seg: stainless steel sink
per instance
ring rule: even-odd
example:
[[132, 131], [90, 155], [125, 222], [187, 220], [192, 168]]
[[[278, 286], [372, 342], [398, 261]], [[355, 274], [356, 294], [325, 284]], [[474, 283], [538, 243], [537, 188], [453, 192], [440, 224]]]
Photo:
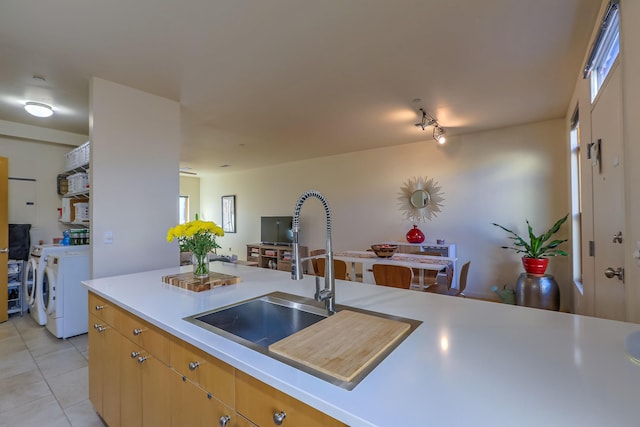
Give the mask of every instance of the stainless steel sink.
[[402, 338], [377, 358], [375, 362], [350, 382], [345, 382], [269, 351], [268, 346], [322, 320], [327, 317], [326, 308], [312, 299], [280, 292], [274, 292], [265, 295], [224, 307], [183, 318], [187, 321], [280, 361], [336, 385], [351, 390], [408, 336], [423, 322], [412, 319], [404, 318], [337, 304], [336, 311], [347, 309], [358, 312], [409, 323], [411, 327]]

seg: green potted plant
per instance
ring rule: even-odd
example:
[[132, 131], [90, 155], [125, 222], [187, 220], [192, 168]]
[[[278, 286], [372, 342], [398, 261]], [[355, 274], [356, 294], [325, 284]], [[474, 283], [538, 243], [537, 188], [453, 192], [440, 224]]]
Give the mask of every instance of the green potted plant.
[[548, 265], [549, 257], [558, 256], [567, 256], [567, 252], [557, 247], [568, 240], [562, 239], [550, 240], [553, 236], [567, 220], [569, 213], [555, 222], [553, 226], [543, 234], [535, 235], [531, 226], [528, 220], [526, 220], [528, 231], [528, 241], [513, 231], [501, 225], [494, 223], [491, 224], [498, 227], [511, 234], [509, 238], [513, 240], [513, 246], [502, 246], [502, 248], [513, 250], [517, 253], [523, 253], [523, 264], [526, 272], [530, 274], [536, 274], [540, 275], [544, 274]]

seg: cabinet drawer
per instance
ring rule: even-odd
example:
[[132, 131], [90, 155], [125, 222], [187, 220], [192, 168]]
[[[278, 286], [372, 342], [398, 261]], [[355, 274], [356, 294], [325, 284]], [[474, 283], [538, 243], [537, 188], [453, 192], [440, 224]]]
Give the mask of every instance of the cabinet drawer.
[[235, 427], [237, 417], [234, 410], [227, 406], [217, 399], [210, 393], [199, 387], [175, 371], [172, 371], [171, 378], [171, 426], [203, 427], [223, 425], [226, 427]]
[[216, 398], [233, 408], [235, 407], [234, 372], [234, 368], [199, 349], [187, 343], [174, 338], [171, 342], [171, 366], [178, 372], [183, 375], [191, 381], [212, 394]]
[[236, 371], [236, 411], [255, 424], [263, 426], [274, 425], [274, 414], [284, 414], [283, 426], [325, 427], [346, 425], [317, 410], [255, 379], [240, 371]]
[[118, 319], [117, 328], [122, 335], [148, 352], [168, 366], [169, 364], [169, 340], [168, 336], [165, 332], [145, 321], [131, 314], [124, 314]]
[[[99, 319], [104, 322], [112, 326], [116, 325], [116, 320], [120, 312], [119, 308], [110, 302], [95, 294], [89, 291], [88, 297], [89, 313], [95, 315]], [[88, 325], [91, 327], [93, 325]]]

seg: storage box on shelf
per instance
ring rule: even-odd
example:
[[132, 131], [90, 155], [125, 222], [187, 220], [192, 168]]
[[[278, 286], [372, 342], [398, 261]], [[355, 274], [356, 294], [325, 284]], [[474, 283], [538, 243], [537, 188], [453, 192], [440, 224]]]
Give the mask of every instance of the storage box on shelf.
[[8, 260], [8, 314], [18, 313], [22, 314], [23, 310], [24, 301], [22, 289], [23, 289], [23, 283], [24, 261], [18, 260]]
[[[257, 262], [259, 267], [266, 268], [277, 269], [283, 271], [290, 271], [293, 251], [292, 246], [277, 245], [249, 244], [247, 247], [247, 261], [253, 262]], [[305, 246], [300, 246], [300, 256], [304, 258], [308, 257], [308, 248]], [[308, 272], [308, 263], [306, 260], [303, 264], [303, 271]]]
[[88, 142], [73, 150], [65, 155], [65, 167], [66, 171], [58, 176], [58, 192], [62, 197], [59, 221], [65, 224], [72, 225], [77, 225], [88, 228], [90, 220], [89, 203], [90, 188], [89, 173], [90, 143]]

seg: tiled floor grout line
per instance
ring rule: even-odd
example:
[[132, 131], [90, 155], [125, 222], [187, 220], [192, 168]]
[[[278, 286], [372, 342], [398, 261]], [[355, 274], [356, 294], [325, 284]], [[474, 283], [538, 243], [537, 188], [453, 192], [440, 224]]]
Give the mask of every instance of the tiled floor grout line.
[[[59, 400], [49, 382], [49, 381], [42, 371], [38, 362], [34, 355], [33, 356], [32, 351], [22, 333], [18, 327], [14, 323], [13, 325], [21, 339], [28, 351], [41, 376], [45, 382], [51, 394], [55, 400], [65, 418], [69, 424], [69, 425], [73, 425], [72, 422], [64, 408], [61, 404]], [[81, 353], [75, 345], [71, 342], [70, 342], [73, 348], [80, 353]]]
[[72, 425], [71, 421], [68, 417], [64, 409], [60, 403], [51, 386], [47, 378], [42, 371], [38, 362], [34, 355], [33, 356], [32, 351], [23, 335], [18, 327], [14, 325], [23, 342], [35, 364], [39, 372], [46, 384], [51, 394], [60, 408], [65, 418], [66, 418], [70, 425]]

